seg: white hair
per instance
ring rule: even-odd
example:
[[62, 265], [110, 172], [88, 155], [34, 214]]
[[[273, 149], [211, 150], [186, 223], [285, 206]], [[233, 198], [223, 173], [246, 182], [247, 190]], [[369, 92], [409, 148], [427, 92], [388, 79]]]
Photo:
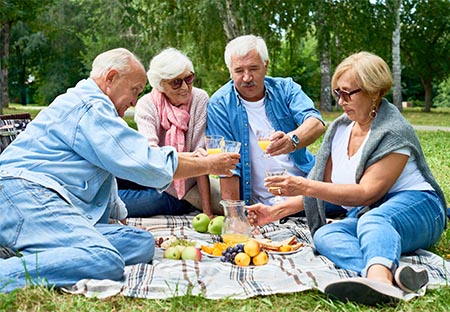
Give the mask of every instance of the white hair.
[[116, 69], [117, 71], [127, 73], [130, 69], [132, 63], [135, 62], [142, 66], [143, 70], [144, 67], [137, 57], [133, 53], [128, 50], [124, 48], [117, 48], [102, 53], [97, 56], [94, 60], [92, 65], [92, 69], [90, 73], [90, 78], [97, 79], [105, 76], [110, 69]]
[[266, 64], [269, 59], [267, 46], [263, 38], [259, 36], [251, 35], [245, 35], [236, 38], [229, 42], [226, 47], [224, 54], [225, 63], [231, 73], [231, 58], [234, 56], [244, 56], [253, 50], [256, 50], [260, 57], [263, 63]]
[[150, 62], [149, 70], [147, 71], [147, 75], [150, 85], [158, 90], [162, 92], [163, 90], [161, 83], [162, 80], [169, 80], [174, 78], [181, 74], [187, 70], [194, 73], [194, 68], [191, 60], [184, 54], [180, 51], [174, 48], [167, 48], [154, 57]]

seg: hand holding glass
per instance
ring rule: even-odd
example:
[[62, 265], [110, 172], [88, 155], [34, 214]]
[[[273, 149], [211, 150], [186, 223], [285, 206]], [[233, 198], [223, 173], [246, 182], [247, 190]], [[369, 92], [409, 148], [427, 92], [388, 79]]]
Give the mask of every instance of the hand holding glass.
[[[265, 175], [267, 177], [279, 176], [283, 176], [286, 175], [287, 171], [285, 168], [279, 167], [274, 167], [276, 168], [271, 168], [266, 170]], [[277, 196], [275, 196], [269, 200], [272, 204], [276, 204], [280, 203], [284, 201], [284, 197], [276, 195]], [[276, 190], [278, 190], [280, 193], [281, 196], [280, 187], [269, 187], [269, 191]]]

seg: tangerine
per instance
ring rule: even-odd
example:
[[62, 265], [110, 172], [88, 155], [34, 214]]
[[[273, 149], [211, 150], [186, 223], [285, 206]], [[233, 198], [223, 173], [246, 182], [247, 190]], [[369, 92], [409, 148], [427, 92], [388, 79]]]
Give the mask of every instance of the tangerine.
[[243, 252], [241, 252], [237, 254], [236, 255], [234, 259], [234, 260], [236, 264], [237, 265], [242, 267], [249, 266], [251, 259], [249, 255]]
[[253, 257], [257, 255], [260, 251], [260, 245], [256, 240], [252, 239], [251, 239], [247, 241], [244, 246], [244, 251], [248, 256]]
[[262, 251], [252, 258], [252, 261], [255, 266], [257, 266], [264, 265], [268, 263], [268, 256], [267, 252], [263, 251]]

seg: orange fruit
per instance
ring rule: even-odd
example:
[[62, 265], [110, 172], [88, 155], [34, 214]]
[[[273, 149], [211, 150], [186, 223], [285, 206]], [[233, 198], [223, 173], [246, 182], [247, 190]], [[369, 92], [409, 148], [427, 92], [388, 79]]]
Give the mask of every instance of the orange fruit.
[[268, 263], [268, 256], [267, 252], [263, 251], [262, 251], [252, 258], [252, 261], [255, 266], [257, 266], [264, 265]]
[[280, 247], [279, 250], [281, 252], [287, 252], [291, 251], [291, 246], [289, 245], [284, 245]]
[[245, 253], [241, 252], [237, 254], [236, 255], [234, 259], [234, 260], [236, 264], [237, 265], [242, 267], [249, 266], [251, 260], [250, 256]]
[[215, 248], [209, 246], [203, 245], [201, 245], [201, 250], [209, 254], [212, 254], [213, 253], [213, 249]]
[[253, 257], [257, 255], [260, 251], [260, 245], [256, 240], [252, 239], [249, 239], [244, 245], [244, 251], [248, 256]]

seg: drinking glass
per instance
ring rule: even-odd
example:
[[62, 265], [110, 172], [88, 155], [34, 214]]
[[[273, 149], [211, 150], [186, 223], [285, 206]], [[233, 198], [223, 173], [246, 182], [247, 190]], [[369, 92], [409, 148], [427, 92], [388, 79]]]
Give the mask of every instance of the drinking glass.
[[224, 140], [221, 147], [221, 151], [224, 152], [232, 152], [239, 153], [241, 145], [241, 143], [236, 141], [228, 140]]
[[256, 136], [258, 141], [258, 145], [264, 153], [263, 156], [265, 158], [270, 158], [270, 155], [266, 153], [266, 150], [268, 146], [270, 143], [270, 137], [273, 132], [273, 130], [271, 129], [258, 129], [260, 130], [256, 130]]
[[224, 137], [219, 135], [207, 135], [209, 136], [205, 136], [205, 141], [206, 149], [208, 154], [216, 154], [221, 152], [221, 149], [223, 145]]
[[[275, 168], [270, 168], [265, 171], [265, 176], [267, 177], [278, 176], [282, 176], [286, 175], [287, 171], [285, 168], [279, 167], [273, 167]], [[280, 203], [284, 201], [284, 197], [280, 196], [281, 195], [277, 195], [275, 196], [268, 201], [272, 203], [272, 204], [276, 204]], [[270, 187], [269, 190], [279, 190], [282, 188], [278, 187]]]

